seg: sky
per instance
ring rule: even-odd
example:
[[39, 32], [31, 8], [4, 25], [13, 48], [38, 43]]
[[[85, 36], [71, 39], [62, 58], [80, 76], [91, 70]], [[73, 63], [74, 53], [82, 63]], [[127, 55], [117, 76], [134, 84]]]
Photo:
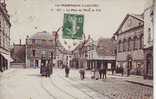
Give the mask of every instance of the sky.
[[[112, 37], [113, 33], [116, 32], [116, 31], [126, 15], [127, 14], [139, 14], [143, 13], [144, 9], [144, 6], [147, 0], [6, 0], [7, 4], [8, 14], [9, 12], [11, 20], [11, 24], [12, 24], [10, 33], [11, 37], [11, 45], [14, 41], [14, 43], [19, 43], [19, 39], [22, 39], [22, 43], [25, 43], [25, 39], [28, 34], [30, 36], [37, 32], [43, 31], [45, 30], [51, 33], [56, 30], [63, 25], [63, 17], [64, 13], [71, 13], [82, 14], [85, 16], [84, 23], [84, 32], [86, 36], [91, 35], [91, 37], [95, 40], [102, 37], [105, 38]], [[55, 6], [58, 4], [79, 4], [83, 5], [90, 4], [90, 5], [95, 4], [99, 6], [90, 8], [95, 9], [101, 9], [101, 11], [93, 12], [85, 12], [87, 11], [78, 12], [58, 11], [56, 11], [57, 8], [64, 9], [62, 10], [67, 9], [65, 7], [61, 7]]]

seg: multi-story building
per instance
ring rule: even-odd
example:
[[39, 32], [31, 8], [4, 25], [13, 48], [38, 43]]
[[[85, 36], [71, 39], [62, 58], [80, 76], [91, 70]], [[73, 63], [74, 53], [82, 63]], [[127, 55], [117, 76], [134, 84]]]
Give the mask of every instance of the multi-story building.
[[69, 64], [70, 67], [73, 67], [71, 60], [72, 60], [73, 56], [71, 51], [67, 51], [62, 45], [60, 41], [58, 39], [56, 49], [56, 54], [55, 52], [56, 56], [55, 60], [54, 60], [57, 67], [62, 68], [66, 65]]
[[100, 69], [102, 65], [103, 66], [110, 67], [109, 69], [111, 69], [113, 65], [114, 67], [115, 65], [115, 57], [113, 45], [113, 41], [110, 39], [99, 39], [98, 42], [94, 41], [93, 39], [89, 37], [87, 40], [85, 40], [81, 43], [77, 47], [73, 52], [73, 58], [74, 56], [73, 60], [74, 59], [76, 68], [82, 68], [82, 67], [86, 69]]
[[41, 60], [42, 58], [46, 58], [45, 60], [51, 59], [53, 57], [55, 60], [55, 58], [57, 58], [52, 56], [54, 55], [55, 48], [54, 45], [55, 47], [54, 40], [54, 36], [51, 34], [45, 31], [41, 32], [39, 32], [35, 34], [30, 37], [27, 36], [26, 41], [26, 67], [40, 67], [41, 65]]
[[70, 53], [66, 50], [65, 49], [60, 42], [59, 39], [56, 39], [54, 33], [56, 32], [53, 32], [53, 34], [51, 34], [45, 31], [42, 32], [39, 32], [35, 34], [30, 37], [27, 37], [26, 40], [26, 67], [40, 67], [41, 65], [41, 61], [43, 57], [46, 61], [50, 60], [53, 64], [53, 66], [58, 67], [63, 67], [63, 64], [66, 65], [68, 60], [68, 62], [70, 64], [69, 60], [73, 59], [72, 58], [71, 55], [72, 57], [71, 53]]
[[154, 10], [153, 12], [154, 8], [154, 1], [152, 0], [148, 0], [148, 1], [145, 6], [144, 17], [144, 60], [145, 58], [144, 63], [144, 78], [153, 78], [153, 45], [154, 29], [154, 20], [153, 22], [154, 18]]
[[26, 59], [25, 54], [26, 56], [25, 52], [26, 54], [25, 48], [26, 50], [25, 45], [26, 44], [21, 44], [21, 40], [20, 39], [20, 44], [13, 44], [13, 48], [12, 46], [10, 53], [11, 51], [11, 56], [13, 59], [13, 60], [10, 64], [12, 65], [9, 67], [14, 68], [25, 68], [26, 64], [25, 66], [25, 59], [26, 61], [25, 57]]
[[97, 42], [95, 41], [91, 38], [89, 40], [85, 45], [86, 49], [86, 53], [87, 65], [87, 69], [92, 69], [96, 66], [94, 66], [94, 62], [95, 56], [97, 56], [96, 48], [97, 46]]
[[144, 47], [143, 43], [144, 29], [144, 25], [143, 14], [141, 15], [127, 14], [123, 21], [119, 27], [115, 34], [116, 35], [117, 45], [116, 64], [119, 68], [121, 65], [124, 69], [124, 73], [128, 75], [133, 74], [143, 75], [144, 65], [144, 58], [143, 47]]
[[5, 0], [4, 1], [0, 1], [0, 71], [2, 71], [8, 68], [10, 64], [10, 60], [11, 62], [12, 60], [10, 56], [10, 26], [11, 28], [10, 18], [7, 12]]
[[74, 67], [79, 68], [87, 68], [87, 59], [88, 55], [87, 54], [87, 50], [88, 44], [86, 43], [89, 43], [90, 39], [89, 37], [87, 40], [84, 40], [81, 42], [80, 43], [72, 52], [73, 54], [73, 61]]
[[97, 54], [94, 55], [93, 53], [94, 57], [93, 55], [93, 61], [94, 59], [96, 63], [98, 68], [102, 68], [100, 67], [104, 66], [109, 70], [113, 70], [111, 69], [115, 70], [115, 65], [116, 67], [115, 62], [115, 51], [114, 53], [115, 45], [113, 39], [107, 38], [102, 38], [98, 40], [96, 50]]

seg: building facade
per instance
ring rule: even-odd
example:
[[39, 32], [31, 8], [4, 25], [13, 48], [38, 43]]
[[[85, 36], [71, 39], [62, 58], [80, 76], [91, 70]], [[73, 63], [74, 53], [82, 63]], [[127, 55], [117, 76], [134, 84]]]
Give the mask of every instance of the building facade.
[[113, 43], [111, 39], [100, 39], [98, 42], [93, 40], [94, 39], [90, 38], [86, 40], [79, 44], [79, 46], [74, 50], [73, 55], [73, 59], [75, 60], [75, 64], [76, 68], [84, 68], [90, 70], [94, 69], [98, 69], [102, 68], [102, 66], [108, 67], [108, 69], [113, 69], [111, 68], [115, 67], [115, 54], [112, 52], [114, 51], [113, 48]]
[[18, 44], [13, 44], [13, 49], [12, 47], [10, 53], [11, 51], [11, 58], [12, 56], [13, 60], [10, 64], [11, 64], [10, 67], [13, 68], [25, 68], [26, 67], [25, 62], [26, 58], [25, 60], [26, 56], [25, 58], [26, 53], [25, 55], [26, 52], [25, 49], [26, 49], [25, 46], [25, 44], [20, 44], [22, 43]]
[[62, 45], [60, 41], [58, 39], [56, 48], [56, 52], [55, 55], [56, 53], [56, 58], [53, 60], [55, 61], [54, 64], [59, 68], [64, 68], [65, 65], [67, 65], [71, 67], [72, 68], [73, 67], [72, 60], [73, 56], [71, 51], [67, 51]]
[[114, 53], [115, 46], [114, 41], [110, 38], [100, 38], [97, 43], [96, 52], [97, 52], [97, 56], [94, 56], [94, 61], [95, 59], [97, 63], [97, 67], [100, 68], [106, 68], [108, 70], [115, 70], [116, 66], [115, 68], [116, 65], [115, 60], [115, 51]]
[[144, 43], [143, 45], [144, 35], [144, 24], [143, 15], [141, 15], [127, 14], [123, 21], [119, 27], [115, 34], [117, 43], [116, 64], [119, 67], [123, 67], [124, 69], [124, 73], [128, 75], [132, 74], [143, 75], [144, 69], [144, 55], [143, 51]]
[[10, 18], [7, 12], [5, 1], [0, 1], [0, 71], [3, 71], [9, 68], [10, 62], [11, 61], [12, 61], [11, 57], [10, 56], [10, 26], [11, 28]]
[[144, 78], [154, 79], [153, 78], [153, 45], [154, 29], [154, 2], [153, 0], [149, 0], [146, 4], [145, 6], [146, 6], [144, 13]]
[[26, 65], [27, 69], [29, 67], [39, 67], [41, 66], [41, 62], [42, 58], [47, 58], [44, 60], [48, 60], [52, 58], [56, 59], [54, 58], [56, 57], [53, 57], [55, 49], [54, 46], [55, 46], [54, 41], [54, 37], [52, 36], [53, 35], [45, 31], [41, 32], [39, 32], [35, 34], [30, 37], [27, 36], [26, 41]]
[[81, 42], [80, 43], [72, 52], [73, 56], [72, 60], [73, 58], [73, 64], [75, 68], [83, 68], [88, 69], [87, 64], [87, 60], [88, 54], [87, 56], [88, 50], [88, 43], [90, 43], [90, 39], [91, 40], [89, 36], [88, 39], [86, 39]]

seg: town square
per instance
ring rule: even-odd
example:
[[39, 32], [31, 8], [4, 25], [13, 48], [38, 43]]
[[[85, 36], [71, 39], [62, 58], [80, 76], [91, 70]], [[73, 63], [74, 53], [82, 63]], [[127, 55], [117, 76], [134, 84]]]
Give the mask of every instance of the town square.
[[32, 0], [0, 0], [0, 99], [154, 99], [154, 86], [153, 82], [154, 78], [154, 62], [153, 58], [154, 42], [154, 20], [156, 8], [155, 7], [155, 0], [118, 0], [120, 1], [112, 0], [79, 0]]

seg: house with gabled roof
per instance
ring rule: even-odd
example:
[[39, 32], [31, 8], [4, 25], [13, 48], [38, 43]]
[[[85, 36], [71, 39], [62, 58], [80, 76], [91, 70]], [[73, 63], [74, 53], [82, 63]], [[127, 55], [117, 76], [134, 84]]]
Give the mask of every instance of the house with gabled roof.
[[124, 69], [124, 73], [128, 75], [132, 74], [143, 75], [144, 59], [143, 47], [144, 47], [143, 43], [144, 29], [144, 23], [143, 14], [138, 15], [134, 14], [127, 14], [126, 16], [121, 23], [119, 27], [115, 33], [114, 35], [115, 35], [117, 39], [116, 38], [117, 44], [117, 48], [116, 65], [119, 67], [123, 67]]

